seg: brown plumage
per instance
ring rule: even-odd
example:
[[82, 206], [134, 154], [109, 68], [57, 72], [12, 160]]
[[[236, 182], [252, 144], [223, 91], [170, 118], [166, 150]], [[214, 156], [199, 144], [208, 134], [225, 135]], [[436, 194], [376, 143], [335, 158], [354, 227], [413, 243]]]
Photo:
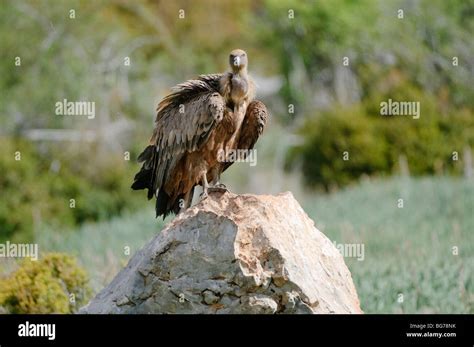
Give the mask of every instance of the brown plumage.
[[149, 145], [138, 157], [138, 161], [143, 163], [141, 170], [136, 174], [132, 189], [148, 189], [148, 199], [156, 196], [156, 215], [165, 217], [172, 212], [176, 213], [191, 206], [195, 185], [203, 186], [203, 199], [207, 196], [208, 185], [217, 186], [221, 173], [233, 163], [220, 160], [219, 153], [235, 150], [252, 149], [264, 128], [268, 115], [265, 105], [261, 102], [254, 99], [255, 87], [247, 72], [247, 54], [241, 50], [233, 50], [229, 57], [231, 71], [223, 74], [203, 75], [178, 85], [158, 105], [155, 127]]

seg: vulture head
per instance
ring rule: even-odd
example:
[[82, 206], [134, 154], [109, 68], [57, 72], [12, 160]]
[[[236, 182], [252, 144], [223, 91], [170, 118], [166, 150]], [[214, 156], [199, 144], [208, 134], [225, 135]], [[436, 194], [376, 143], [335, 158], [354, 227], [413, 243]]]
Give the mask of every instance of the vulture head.
[[240, 49], [235, 49], [230, 53], [229, 58], [229, 63], [231, 68], [233, 72], [238, 72], [247, 68], [248, 60], [246, 52]]

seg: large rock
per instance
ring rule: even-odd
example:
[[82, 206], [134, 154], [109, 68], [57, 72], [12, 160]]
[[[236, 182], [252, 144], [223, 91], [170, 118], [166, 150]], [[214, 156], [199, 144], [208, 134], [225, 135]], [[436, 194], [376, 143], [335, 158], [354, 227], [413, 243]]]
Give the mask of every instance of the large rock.
[[86, 313], [362, 313], [350, 273], [341, 255], [328, 238], [314, 227], [313, 223], [290, 193], [284, 193], [276, 196], [236, 195], [231, 193], [213, 192], [209, 197], [175, 218], [163, 231], [159, 233], [141, 250], [135, 254], [128, 264], [81, 312]]

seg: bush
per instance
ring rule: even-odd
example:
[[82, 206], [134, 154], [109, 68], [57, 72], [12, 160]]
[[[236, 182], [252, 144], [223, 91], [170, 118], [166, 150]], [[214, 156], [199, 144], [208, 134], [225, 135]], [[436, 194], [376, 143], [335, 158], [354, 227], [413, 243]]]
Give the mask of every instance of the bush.
[[[415, 176], [438, 173], [460, 175], [463, 170], [463, 148], [474, 146], [474, 115], [470, 109], [443, 109], [434, 97], [425, 94], [415, 87], [405, 82], [395, 87], [387, 89], [386, 93], [370, 96], [360, 104], [343, 108], [336, 108], [306, 120], [300, 130], [303, 140], [303, 144], [290, 150], [287, 156], [286, 169], [301, 164], [305, 182], [310, 186], [323, 188], [327, 190], [334, 186], [344, 186], [358, 179], [363, 175], [388, 175], [398, 170], [400, 157], [405, 156], [411, 174]], [[404, 101], [419, 101], [421, 105], [421, 117], [415, 120], [410, 116], [380, 116], [379, 111], [380, 102], [388, 99]], [[453, 152], [458, 152], [458, 161], [452, 161]], [[344, 151], [349, 154], [348, 160], [343, 160]]]
[[312, 186], [323, 185], [327, 190], [333, 186], [344, 186], [363, 174], [374, 174], [388, 171], [387, 163], [385, 159], [386, 145], [373, 135], [376, 131], [375, 124], [362, 114], [358, 108], [347, 110], [338, 110], [325, 114], [320, 118], [308, 120], [305, 125], [303, 136], [305, 140], [303, 146], [295, 148], [288, 153], [287, 167], [300, 160], [302, 161], [302, 170], [306, 183]]
[[[1, 151], [0, 156], [0, 189], [2, 196], [0, 203], [0, 241], [9, 239], [18, 242], [28, 242], [33, 239], [34, 229], [41, 224], [47, 224], [56, 227], [69, 228], [90, 221], [102, 220], [121, 213], [126, 210], [134, 210], [143, 196], [139, 194], [132, 194], [130, 187], [136, 166], [132, 154], [130, 162], [124, 161], [120, 152], [115, 156], [102, 153], [98, 150], [81, 146], [82, 153], [74, 146], [62, 146], [60, 150], [44, 143], [34, 148], [30, 142], [8, 138], [0, 138]], [[15, 152], [20, 152], [22, 160], [15, 160]], [[70, 208], [70, 199], [75, 199], [75, 208]]]
[[[88, 280], [85, 271], [77, 265], [76, 260], [70, 256], [59, 253], [50, 253], [42, 259], [37, 261], [24, 260], [19, 269], [14, 272], [8, 277], [0, 280], [0, 306], [2, 306], [10, 313], [14, 313], [23, 314], [28, 313], [33, 314], [56, 313], [74, 313], [79, 308], [86, 303], [92, 291], [88, 288]], [[70, 299], [74, 296], [74, 300]]]

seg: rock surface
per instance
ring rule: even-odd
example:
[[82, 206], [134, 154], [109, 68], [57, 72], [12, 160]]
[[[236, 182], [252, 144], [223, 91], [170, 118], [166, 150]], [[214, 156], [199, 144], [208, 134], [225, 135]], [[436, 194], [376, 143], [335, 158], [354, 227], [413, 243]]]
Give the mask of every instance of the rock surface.
[[350, 273], [341, 255], [328, 238], [314, 227], [313, 223], [290, 193], [284, 193], [276, 196], [262, 195], [237, 195], [227, 192], [211, 192], [209, 197], [175, 218], [163, 231], [159, 233], [142, 249], [135, 254], [125, 267], [80, 313], [269, 313], [362, 313]]

